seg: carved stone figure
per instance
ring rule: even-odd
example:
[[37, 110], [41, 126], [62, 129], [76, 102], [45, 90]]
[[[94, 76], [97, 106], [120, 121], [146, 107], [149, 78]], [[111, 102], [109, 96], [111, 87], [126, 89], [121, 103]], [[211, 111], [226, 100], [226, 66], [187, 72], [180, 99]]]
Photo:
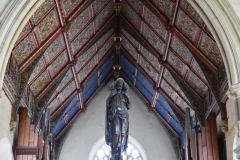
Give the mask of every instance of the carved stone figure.
[[106, 142], [111, 148], [112, 155], [112, 159], [110, 160], [122, 160], [121, 156], [126, 150], [128, 141], [129, 125], [129, 116], [127, 110], [131, 109], [130, 108], [130, 105], [128, 93], [128, 85], [124, 81], [122, 78], [118, 78], [117, 80], [111, 83], [110, 87], [111, 91], [110, 95], [107, 100], [106, 105], [106, 119], [105, 138]]

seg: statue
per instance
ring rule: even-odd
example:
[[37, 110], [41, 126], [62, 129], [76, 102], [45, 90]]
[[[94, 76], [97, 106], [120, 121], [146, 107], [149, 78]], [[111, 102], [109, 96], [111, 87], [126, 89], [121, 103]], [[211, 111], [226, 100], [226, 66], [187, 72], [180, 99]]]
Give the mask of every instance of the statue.
[[129, 125], [129, 116], [127, 110], [131, 109], [130, 108], [130, 105], [128, 93], [128, 84], [124, 82], [123, 78], [118, 78], [117, 80], [111, 83], [110, 87], [111, 91], [110, 95], [107, 100], [106, 105], [106, 119], [105, 138], [106, 142], [111, 148], [112, 156], [111, 160], [122, 160], [121, 156], [126, 150], [128, 141]]

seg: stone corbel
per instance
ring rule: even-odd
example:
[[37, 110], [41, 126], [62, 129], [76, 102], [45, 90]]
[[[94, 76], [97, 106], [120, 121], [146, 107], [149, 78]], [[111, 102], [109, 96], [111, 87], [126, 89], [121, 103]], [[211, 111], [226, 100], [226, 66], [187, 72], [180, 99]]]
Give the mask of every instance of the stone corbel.
[[226, 135], [228, 131], [228, 120], [222, 120], [220, 123], [221, 128], [222, 132], [224, 132]]

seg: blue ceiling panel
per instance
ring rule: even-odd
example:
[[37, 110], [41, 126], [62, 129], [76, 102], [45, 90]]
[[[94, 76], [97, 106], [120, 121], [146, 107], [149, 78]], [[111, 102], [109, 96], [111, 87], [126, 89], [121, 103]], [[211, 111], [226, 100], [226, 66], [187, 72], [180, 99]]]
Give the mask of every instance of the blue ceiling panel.
[[158, 103], [157, 102], [155, 107], [158, 112], [159, 114], [160, 112], [160, 114], [166, 121], [168, 118], [168, 112]]
[[152, 93], [149, 93], [147, 89], [146, 91], [146, 89], [137, 79], [136, 84], [136, 86], [139, 91], [143, 94], [146, 99], [150, 102], [152, 101], [152, 97], [153, 97]]
[[178, 122], [179, 122], [178, 118], [177, 117], [173, 111], [172, 117]]
[[182, 128], [172, 117], [169, 122], [169, 123], [180, 136], [181, 131], [182, 133]]
[[125, 65], [123, 65], [121, 71], [122, 69], [122, 71], [128, 78], [133, 84], [134, 81], [134, 76], [133, 75], [128, 69]]
[[140, 82], [141, 80], [141, 82], [149, 92], [154, 93], [154, 89], [152, 85], [141, 72], [138, 71], [137, 74], [137, 78]]
[[76, 105], [72, 108], [71, 109], [67, 114], [66, 118], [67, 118], [68, 121], [70, 121], [79, 110], [80, 109], [78, 104]]
[[97, 82], [98, 76], [98, 75], [96, 72], [84, 86], [83, 93], [87, 91], [88, 91], [88, 90], [92, 85], [96, 80]]
[[123, 66], [126, 65], [131, 72], [134, 73], [136, 69], [124, 56], [121, 56], [120, 61], [121, 59], [120, 63], [122, 67]]
[[172, 111], [171, 107], [170, 106], [162, 95], [159, 93], [157, 101], [158, 100], [163, 106], [164, 104], [164, 108], [170, 112], [171, 111]]
[[76, 102], [77, 104], [79, 100], [78, 98], [78, 95], [76, 95], [69, 104], [64, 113], [68, 112], [75, 104], [76, 106]]
[[89, 91], [86, 91], [83, 95], [83, 102], [85, 103], [90, 97], [97, 88], [98, 86], [98, 81], [95, 81], [93, 85], [87, 90]]
[[101, 72], [102, 76], [100, 78], [100, 83], [102, 83], [107, 77], [111, 72], [113, 70], [112, 67], [111, 63], [110, 62], [110, 66], [106, 68], [106, 69], [102, 74]]
[[53, 134], [56, 136], [64, 127], [66, 125], [64, 119], [61, 119], [58, 123], [54, 129]]
[[[99, 71], [101, 72], [99, 73], [103, 72], [106, 68], [106, 66], [107, 68], [110, 63], [113, 64], [110, 66], [113, 66], [114, 62], [114, 59], [112, 55], [101, 67]], [[110, 68], [112, 69], [112, 67]]]

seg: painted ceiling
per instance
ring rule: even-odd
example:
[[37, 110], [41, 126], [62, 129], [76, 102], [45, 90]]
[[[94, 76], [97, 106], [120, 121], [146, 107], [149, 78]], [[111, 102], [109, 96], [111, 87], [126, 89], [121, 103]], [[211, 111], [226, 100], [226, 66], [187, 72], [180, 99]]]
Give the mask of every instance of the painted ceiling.
[[[6, 87], [10, 88], [11, 92], [18, 107], [28, 107], [36, 124], [41, 118], [45, 108], [49, 108], [50, 112], [53, 132], [56, 137], [62, 135], [74, 119], [87, 108], [88, 103], [109, 80], [113, 78], [113, 65], [121, 66], [121, 75], [143, 99], [151, 111], [157, 113], [164, 124], [173, 132], [180, 137], [183, 130], [185, 109], [191, 107], [191, 116], [196, 120], [203, 121], [211, 111], [218, 113], [220, 109], [220, 103], [223, 99], [228, 86], [226, 73], [219, 49], [210, 31], [203, 20], [190, 4], [185, 0], [114, 0], [46, 0], [29, 20], [22, 31], [12, 51], [5, 77]], [[116, 42], [113, 37], [121, 37], [121, 49], [117, 52]]]

